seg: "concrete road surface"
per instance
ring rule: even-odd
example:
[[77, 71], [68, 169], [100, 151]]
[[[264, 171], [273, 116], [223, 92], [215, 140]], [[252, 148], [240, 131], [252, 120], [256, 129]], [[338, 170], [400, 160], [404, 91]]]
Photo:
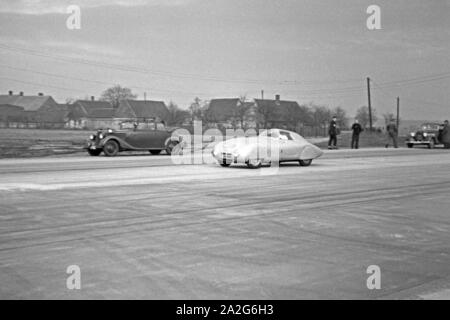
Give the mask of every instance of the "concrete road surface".
[[[0, 299], [104, 299], [108, 298], [155, 299], [288, 299], [317, 298], [345, 299], [402, 298], [450, 299], [450, 152], [444, 150], [408, 149], [331, 150], [307, 168], [288, 164], [280, 167], [252, 170], [242, 167], [223, 168], [213, 164], [173, 165], [169, 156], [79, 157], [0, 161]], [[81, 289], [69, 290], [66, 285], [67, 267], [78, 265], [81, 271]], [[369, 290], [367, 268], [374, 265], [381, 269], [381, 288]]]

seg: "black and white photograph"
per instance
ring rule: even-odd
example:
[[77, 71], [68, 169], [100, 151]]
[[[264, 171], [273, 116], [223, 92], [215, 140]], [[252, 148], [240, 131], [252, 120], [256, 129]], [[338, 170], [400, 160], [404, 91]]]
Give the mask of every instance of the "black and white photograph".
[[[166, 315], [196, 318], [239, 315], [279, 319], [282, 314], [274, 301], [337, 300], [450, 300], [450, 0], [0, 0], [0, 300], [166, 300], [177, 303], [165, 311]], [[212, 307], [206, 301], [222, 301]]]

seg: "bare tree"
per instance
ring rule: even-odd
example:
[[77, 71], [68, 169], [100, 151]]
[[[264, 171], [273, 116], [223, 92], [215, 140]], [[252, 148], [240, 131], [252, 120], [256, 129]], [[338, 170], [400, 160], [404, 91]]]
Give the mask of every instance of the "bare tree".
[[240, 96], [238, 101], [236, 105], [233, 109], [233, 125], [236, 130], [237, 126], [236, 123], [239, 123], [241, 128], [244, 129], [245, 125], [245, 120], [251, 107], [251, 103], [247, 102], [247, 98], [246, 95], [241, 95], [243, 96]]
[[133, 94], [130, 88], [122, 87], [120, 85], [116, 85], [114, 86], [109, 88], [104, 91], [103, 92], [101, 96], [100, 100], [109, 102], [112, 104], [114, 108], [118, 107], [121, 100], [130, 99], [134, 99], [138, 96], [135, 94]]
[[388, 125], [391, 121], [395, 121], [396, 119], [395, 115], [392, 113], [386, 113], [382, 115], [384, 116], [383, 117], [385, 121], [385, 124]]
[[266, 103], [265, 104], [263, 99], [260, 104], [258, 102], [256, 110], [258, 120], [258, 124], [262, 124], [264, 129], [269, 129], [268, 126], [270, 119], [272, 119], [275, 113], [275, 111], [270, 104]]
[[348, 126], [348, 119], [346, 111], [341, 107], [339, 106], [332, 110], [333, 115], [336, 116], [337, 120], [338, 127], [342, 129], [347, 128]]
[[168, 123], [171, 125], [179, 125], [183, 124], [184, 121], [190, 117], [190, 115], [189, 111], [180, 109], [174, 102], [170, 101], [168, 105], [168, 109], [170, 114], [170, 117]]
[[195, 120], [201, 120], [202, 118], [202, 112], [201, 99], [197, 97], [196, 97], [189, 107], [189, 110], [192, 122]]
[[[366, 129], [369, 123], [369, 110], [367, 106], [361, 106], [359, 109], [358, 107], [355, 117], [359, 122], [364, 129]], [[376, 115], [376, 110], [372, 108], [372, 121], [375, 122], [379, 119], [378, 118]]]

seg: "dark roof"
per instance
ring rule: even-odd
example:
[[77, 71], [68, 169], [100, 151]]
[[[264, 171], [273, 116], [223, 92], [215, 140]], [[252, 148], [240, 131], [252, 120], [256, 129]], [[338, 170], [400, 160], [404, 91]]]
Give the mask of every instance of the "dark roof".
[[163, 120], [167, 120], [170, 116], [169, 111], [164, 102], [160, 101], [148, 101], [128, 100], [124, 100], [120, 102], [128, 105], [131, 110], [137, 118], [152, 118], [157, 117]]
[[208, 112], [213, 120], [218, 121], [225, 121], [233, 117], [234, 113], [234, 109], [239, 101], [239, 99], [235, 98], [224, 98], [222, 99], [212, 99], [209, 104]]
[[104, 108], [102, 109], [110, 108], [112, 109], [113, 107], [109, 102], [105, 101], [82, 100], [78, 100], [73, 104], [77, 104], [77, 103], [87, 110], [88, 112], [88, 109], [95, 109]]
[[0, 112], [4, 110], [9, 110], [20, 111], [24, 111], [24, 108], [23, 107], [7, 104], [0, 104]]
[[94, 118], [110, 118], [114, 117], [115, 110], [112, 108], [99, 108], [97, 109], [90, 109], [89, 116], [89, 117]]
[[296, 101], [274, 100], [259, 99], [255, 99], [257, 106], [260, 107], [275, 110], [271, 115], [271, 121], [282, 121], [291, 120], [287, 118], [291, 114], [291, 110], [295, 109], [300, 107]]
[[73, 105], [77, 105], [81, 107], [83, 111], [85, 117], [94, 118], [110, 118], [114, 116], [114, 108], [109, 102], [105, 101], [80, 100], [76, 100]]
[[36, 111], [51, 100], [54, 102], [50, 96], [31, 96], [11, 95], [0, 95], [0, 104], [6, 104], [23, 107], [27, 111]]

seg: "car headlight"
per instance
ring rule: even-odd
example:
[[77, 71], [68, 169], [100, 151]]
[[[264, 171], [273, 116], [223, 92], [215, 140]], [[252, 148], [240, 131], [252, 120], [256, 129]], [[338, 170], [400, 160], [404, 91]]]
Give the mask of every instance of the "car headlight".
[[103, 139], [104, 137], [104, 136], [101, 132], [99, 135], [99, 139]]
[[415, 132], [411, 132], [410, 134], [413, 138], [415, 136]]
[[90, 135], [89, 138], [91, 140], [95, 140], [95, 136], [94, 135]]
[[109, 132], [107, 133], [112, 133], [114, 131], [111, 129], [106, 130]]
[[424, 134], [423, 132], [423, 136], [426, 137], [429, 135], [425, 132]]

